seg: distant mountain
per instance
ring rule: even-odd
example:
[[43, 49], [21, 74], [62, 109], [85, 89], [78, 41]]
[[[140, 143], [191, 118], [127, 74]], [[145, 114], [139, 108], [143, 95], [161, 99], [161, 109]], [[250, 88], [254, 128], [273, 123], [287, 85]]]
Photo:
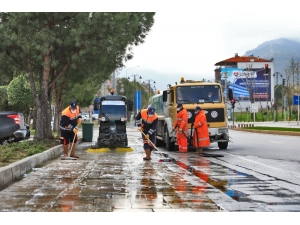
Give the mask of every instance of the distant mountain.
[[277, 39], [265, 42], [261, 44], [256, 48], [248, 51], [246, 51], [245, 56], [248, 56], [252, 54], [255, 56], [266, 59], [270, 59], [273, 58], [274, 60], [274, 67], [275, 71], [272, 72], [278, 72], [284, 75], [285, 77], [285, 74], [284, 69], [289, 67], [292, 58], [296, 61], [300, 61], [300, 43], [295, 41], [290, 40], [285, 38], [279, 38], [281, 39]]

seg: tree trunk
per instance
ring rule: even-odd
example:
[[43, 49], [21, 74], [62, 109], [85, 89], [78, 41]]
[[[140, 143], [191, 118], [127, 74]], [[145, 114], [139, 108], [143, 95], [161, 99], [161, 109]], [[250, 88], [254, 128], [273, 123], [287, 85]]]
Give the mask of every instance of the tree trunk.
[[66, 86], [66, 82], [64, 82], [60, 83], [60, 88], [59, 86], [58, 88], [59, 84], [58, 82], [54, 82], [53, 87], [54, 95], [54, 99], [56, 106], [55, 126], [59, 135], [60, 135], [59, 122], [60, 122], [61, 114], [61, 113], [63, 109], [63, 101], [62, 98], [64, 89], [65, 91]]
[[36, 130], [36, 126], [37, 116], [37, 110], [35, 107], [33, 110], [33, 120], [32, 129], [35, 130]]
[[29, 78], [33, 96], [34, 99], [37, 107], [37, 112], [36, 129], [34, 139], [37, 140], [42, 140], [48, 138], [48, 139], [52, 138], [51, 123], [51, 117], [49, 117], [49, 111], [51, 114], [51, 106], [50, 101], [48, 97], [48, 87], [50, 67], [49, 65], [50, 59], [50, 54], [48, 51], [44, 56], [44, 60], [45, 64], [43, 70], [42, 76], [40, 80], [40, 89], [39, 94], [36, 90], [36, 89], [32, 68], [31, 61], [29, 57], [27, 57], [28, 70], [29, 74]]

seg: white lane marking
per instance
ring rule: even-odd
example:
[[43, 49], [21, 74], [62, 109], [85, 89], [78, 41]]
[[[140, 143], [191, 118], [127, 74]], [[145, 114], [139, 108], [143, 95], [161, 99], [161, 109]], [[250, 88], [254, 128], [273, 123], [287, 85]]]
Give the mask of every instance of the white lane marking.
[[262, 166], [267, 167], [271, 169], [278, 170], [283, 170], [281, 169], [276, 167], [270, 166], [262, 163], [256, 162], [258, 161], [254, 161], [250, 159], [249, 159], [239, 156], [228, 153], [227, 154], [237, 158], [240, 158], [241, 159], [249, 162], [255, 164]]
[[282, 142], [270, 141], [269, 142], [275, 143], [282, 144]]

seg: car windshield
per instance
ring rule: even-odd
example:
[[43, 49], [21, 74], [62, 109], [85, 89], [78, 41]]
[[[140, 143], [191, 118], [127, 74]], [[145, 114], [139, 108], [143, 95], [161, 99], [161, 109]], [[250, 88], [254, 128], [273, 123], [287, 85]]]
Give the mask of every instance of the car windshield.
[[220, 87], [217, 85], [199, 85], [195, 86], [181, 86], [177, 87], [176, 92], [176, 96], [177, 104], [181, 103], [182, 104], [203, 103], [207, 102], [214, 103], [218, 103], [222, 101], [220, 91]]

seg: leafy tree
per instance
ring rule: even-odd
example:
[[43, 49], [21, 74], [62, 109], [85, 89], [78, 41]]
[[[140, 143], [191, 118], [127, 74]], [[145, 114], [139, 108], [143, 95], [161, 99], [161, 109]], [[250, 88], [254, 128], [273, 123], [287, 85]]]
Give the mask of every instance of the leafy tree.
[[[28, 74], [33, 98], [37, 107], [37, 123], [35, 135], [35, 139], [40, 140], [51, 137], [52, 135], [50, 124], [51, 116], [51, 108], [52, 92], [56, 82], [67, 73], [65, 72], [72, 69], [74, 73], [85, 71], [86, 76], [93, 74], [97, 71], [110, 72], [105, 74], [110, 74], [115, 69], [122, 66], [122, 62], [131, 59], [133, 56], [131, 46], [143, 43], [146, 36], [149, 32], [154, 22], [154, 13], [131, 13], [127, 12], [123, 13], [107, 13], [69, 12], [57, 13], [45, 12], [12, 13], [0, 13], [0, 38], [1, 42], [0, 51], [0, 71], [6, 71], [19, 70]], [[73, 83], [79, 80], [76, 75], [73, 79], [67, 81]], [[81, 80], [86, 78], [80, 77]]]
[[15, 111], [22, 112], [27, 120], [28, 123], [29, 121], [30, 111], [34, 108], [34, 104], [29, 83], [26, 78], [26, 75], [23, 74], [13, 79], [9, 84], [7, 88], [8, 102], [8, 103], [14, 110]]
[[9, 110], [8, 100], [7, 91], [7, 86], [0, 86], [0, 111], [5, 111]]

